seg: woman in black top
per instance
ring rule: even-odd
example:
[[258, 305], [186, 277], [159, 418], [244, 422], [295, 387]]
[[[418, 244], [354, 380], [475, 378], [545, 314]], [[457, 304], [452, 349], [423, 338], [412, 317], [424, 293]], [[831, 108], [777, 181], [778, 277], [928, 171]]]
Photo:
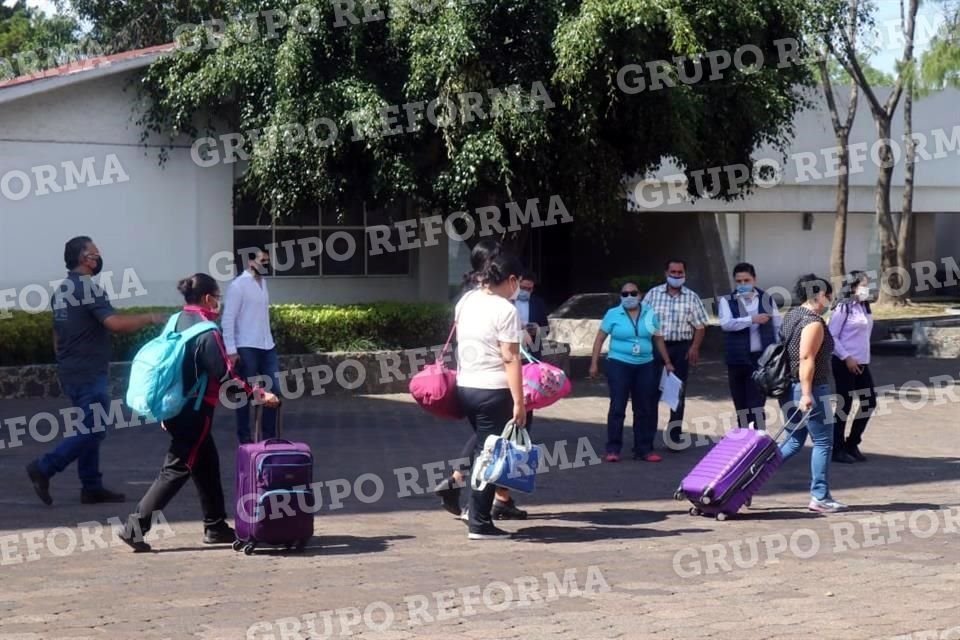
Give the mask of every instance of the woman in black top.
[[832, 499], [829, 486], [829, 468], [833, 443], [833, 429], [827, 418], [831, 411], [828, 403], [830, 396], [831, 355], [834, 347], [833, 340], [821, 316], [831, 305], [832, 287], [825, 279], [809, 274], [800, 278], [796, 285], [795, 296], [804, 302], [789, 311], [784, 318], [781, 333], [786, 342], [793, 388], [783, 404], [785, 418], [796, 424], [804, 413], [805, 425], [792, 433], [780, 448], [784, 461], [796, 455], [803, 447], [809, 433], [813, 441], [813, 451], [811, 455], [811, 499], [808, 510], [823, 513], [831, 513], [845, 509], [846, 505]]
[[[196, 485], [203, 513], [204, 533], [203, 542], [207, 544], [229, 544], [235, 541], [234, 530], [227, 524], [224, 494], [221, 486], [219, 456], [211, 431], [214, 411], [220, 396], [221, 384], [230, 379], [236, 380], [242, 390], [270, 407], [277, 407], [280, 401], [274, 394], [252, 388], [235, 373], [227, 356], [220, 331], [215, 329], [197, 335], [186, 344], [182, 372], [184, 389], [192, 389], [202, 374], [207, 373], [206, 383], [191, 397], [178, 415], [160, 424], [172, 439], [159, 475], [138, 505], [136, 512], [130, 515], [120, 539], [138, 552], [150, 551], [150, 545], [143, 539], [151, 526], [154, 514], [163, 510], [191, 477]], [[217, 282], [209, 274], [199, 273], [180, 281], [178, 288], [186, 302], [175, 328], [177, 332], [203, 321], [213, 321], [219, 316], [221, 295]]]

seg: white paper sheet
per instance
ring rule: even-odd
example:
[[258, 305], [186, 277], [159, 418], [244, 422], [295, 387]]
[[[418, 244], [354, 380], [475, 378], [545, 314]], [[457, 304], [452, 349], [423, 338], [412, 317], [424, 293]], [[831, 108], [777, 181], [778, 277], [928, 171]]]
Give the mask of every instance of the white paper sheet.
[[672, 411], [678, 408], [680, 400], [680, 394], [684, 383], [674, 374], [664, 369], [661, 378], [659, 387], [661, 391], [660, 401], [668, 406]]

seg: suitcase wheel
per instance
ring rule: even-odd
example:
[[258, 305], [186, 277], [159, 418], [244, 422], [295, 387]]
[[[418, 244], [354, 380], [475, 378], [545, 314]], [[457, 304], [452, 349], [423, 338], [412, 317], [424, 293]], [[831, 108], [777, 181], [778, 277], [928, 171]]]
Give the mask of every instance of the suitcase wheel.
[[232, 544], [232, 549], [236, 552], [240, 552], [242, 549], [245, 543], [241, 540], [237, 539], [239, 540], [235, 540]]
[[728, 519], [728, 515], [726, 513], [720, 512], [715, 515], [717, 521], [724, 521]]
[[702, 512], [696, 507], [691, 507], [689, 510], [689, 514], [692, 516], [698, 516], [702, 514]]
[[253, 543], [246, 543], [243, 548], [243, 551], [245, 555], [252, 555], [255, 549], [256, 549], [256, 545]]
[[675, 491], [674, 496], [673, 496], [676, 501], [681, 501], [685, 498], [683, 491], [679, 489]]

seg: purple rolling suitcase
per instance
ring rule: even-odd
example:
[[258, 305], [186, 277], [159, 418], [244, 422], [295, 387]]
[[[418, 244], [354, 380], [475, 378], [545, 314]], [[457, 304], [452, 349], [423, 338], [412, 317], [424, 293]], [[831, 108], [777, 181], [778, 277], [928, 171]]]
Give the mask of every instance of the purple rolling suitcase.
[[254, 443], [239, 445], [236, 458], [235, 526], [237, 538], [233, 548], [250, 556], [259, 545], [283, 546], [288, 549], [295, 548], [301, 552], [314, 533], [312, 480], [313, 474], [313, 458], [310, 447], [304, 443], [295, 443], [279, 438], [282, 433], [282, 421], [279, 407], [277, 411], [277, 438], [261, 441], [262, 405], [256, 405], [255, 413]]
[[[789, 420], [773, 437], [764, 431], [737, 428], [726, 434], [706, 455], [682, 481], [674, 496], [678, 500], [688, 499], [693, 505], [690, 510], [691, 515], [705, 514], [715, 516], [717, 520], [724, 520], [730, 515], [735, 515], [744, 505], [749, 506], [751, 499], [781, 465], [783, 460], [779, 450], [779, 438], [791, 424]], [[790, 433], [801, 426], [806, 419], [801, 419], [800, 423], [790, 429]]]

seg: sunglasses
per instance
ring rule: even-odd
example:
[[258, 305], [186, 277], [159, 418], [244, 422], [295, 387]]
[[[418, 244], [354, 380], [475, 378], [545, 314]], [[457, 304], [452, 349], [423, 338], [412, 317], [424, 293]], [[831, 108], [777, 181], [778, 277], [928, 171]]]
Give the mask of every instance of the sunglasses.
[[639, 291], [633, 290], [635, 291], [622, 291], [620, 294], [622, 298], [632, 297], [636, 297], [639, 295]]

